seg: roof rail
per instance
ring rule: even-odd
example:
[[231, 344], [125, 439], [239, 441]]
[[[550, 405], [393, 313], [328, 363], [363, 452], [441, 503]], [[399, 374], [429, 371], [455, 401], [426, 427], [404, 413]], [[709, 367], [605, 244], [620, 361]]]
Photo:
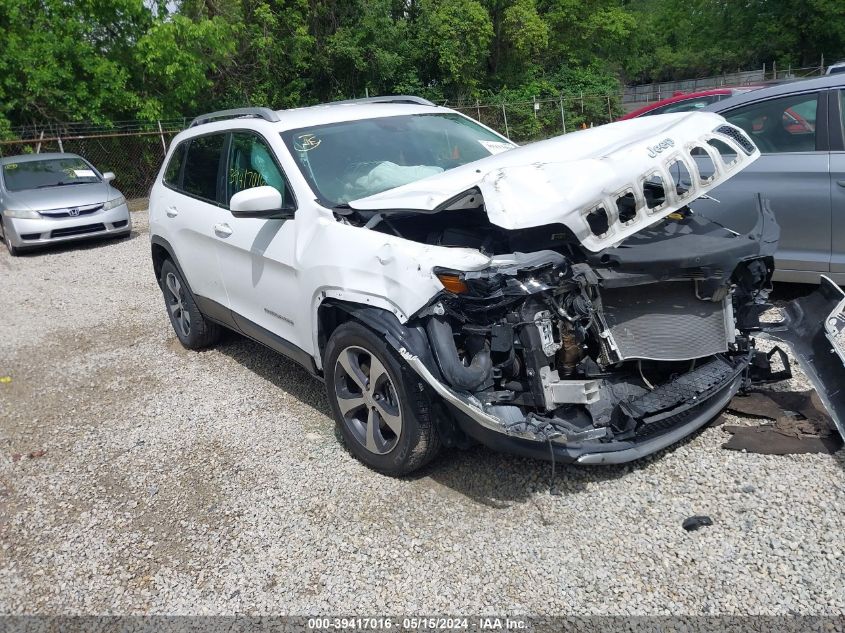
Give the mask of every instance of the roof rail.
[[359, 104], [376, 103], [399, 104], [411, 104], [431, 106], [435, 106], [434, 103], [421, 97], [410, 95], [388, 95], [386, 96], [377, 96], [331, 102], [323, 105]]
[[246, 108], [241, 108], [219, 111], [201, 115], [195, 118], [188, 127], [192, 127], [203, 124], [216, 120], [228, 118], [247, 117], [257, 117], [269, 122], [277, 122], [281, 120], [275, 111], [265, 107], [248, 107]]

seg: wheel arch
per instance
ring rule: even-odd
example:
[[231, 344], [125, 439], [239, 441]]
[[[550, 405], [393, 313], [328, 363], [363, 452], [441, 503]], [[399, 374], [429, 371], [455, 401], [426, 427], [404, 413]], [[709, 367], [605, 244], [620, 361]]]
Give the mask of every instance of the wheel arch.
[[349, 321], [356, 321], [378, 334], [397, 352], [403, 349], [418, 357], [435, 376], [440, 378], [440, 372], [433, 357], [427, 334], [421, 325], [402, 324], [391, 310], [335, 299], [327, 299], [318, 304], [316, 320], [317, 325], [316, 360], [323, 369], [323, 359], [326, 346], [333, 332], [342, 324]]
[[164, 262], [168, 260], [172, 261], [187, 286], [189, 291], [193, 294], [188, 280], [169, 242], [165, 239], [159, 236], [154, 235], [151, 239], [151, 253], [154, 272], [157, 283], [161, 284], [161, 272]]

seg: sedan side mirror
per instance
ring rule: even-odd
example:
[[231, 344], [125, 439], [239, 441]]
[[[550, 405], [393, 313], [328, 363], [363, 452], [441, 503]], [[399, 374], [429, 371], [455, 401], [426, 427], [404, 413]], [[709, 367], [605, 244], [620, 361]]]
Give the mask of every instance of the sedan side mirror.
[[237, 218], [291, 219], [294, 215], [294, 209], [283, 205], [282, 194], [273, 187], [265, 185], [244, 190], [233, 195], [230, 201], [230, 210], [233, 216]]
[[116, 177], [114, 173], [109, 171], [110, 172], [107, 172], [103, 173], [103, 178], [106, 183], [113, 181]]

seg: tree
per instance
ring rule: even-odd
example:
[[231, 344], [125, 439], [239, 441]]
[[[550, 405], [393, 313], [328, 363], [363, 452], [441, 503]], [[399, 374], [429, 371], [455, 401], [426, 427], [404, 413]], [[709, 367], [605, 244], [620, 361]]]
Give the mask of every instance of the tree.
[[131, 49], [154, 21], [154, 13], [139, 0], [81, 0], [77, 3], [58, 0], [0, 0], [0, 22], [4, 34], [0, 56], [0, 120], [6, 119], [18, 125], [32, 122], [82, 120], [104, 123], [115, 117], [131, 116], [135, 106], [134, 95], [129, 87], [133, 74]]
[[493, 27], [488, 12], [477, 0], [420, 0], [419, 40], [426, 71], [425, 80], [441, 84], [446, 95], [453, 98], [469, 95], [484, 82], [484, 66], [493, 36]]

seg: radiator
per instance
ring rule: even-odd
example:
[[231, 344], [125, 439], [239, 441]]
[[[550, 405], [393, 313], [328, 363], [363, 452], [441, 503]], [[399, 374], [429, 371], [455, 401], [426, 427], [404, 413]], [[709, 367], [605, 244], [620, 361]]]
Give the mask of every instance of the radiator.
[[610, 360], [640, 359], [670, 361], [695, 359], [727, 351], [729, 343], [734, 340], [734, 327], [730, 295], [720, 302], [701, 300], [696, 297], [695, 286], [691, 281], [658, 283], [622, 288], [604, 289], [601, 293], [605, 321], [608, 327], [605, 338], [606, 354]]

